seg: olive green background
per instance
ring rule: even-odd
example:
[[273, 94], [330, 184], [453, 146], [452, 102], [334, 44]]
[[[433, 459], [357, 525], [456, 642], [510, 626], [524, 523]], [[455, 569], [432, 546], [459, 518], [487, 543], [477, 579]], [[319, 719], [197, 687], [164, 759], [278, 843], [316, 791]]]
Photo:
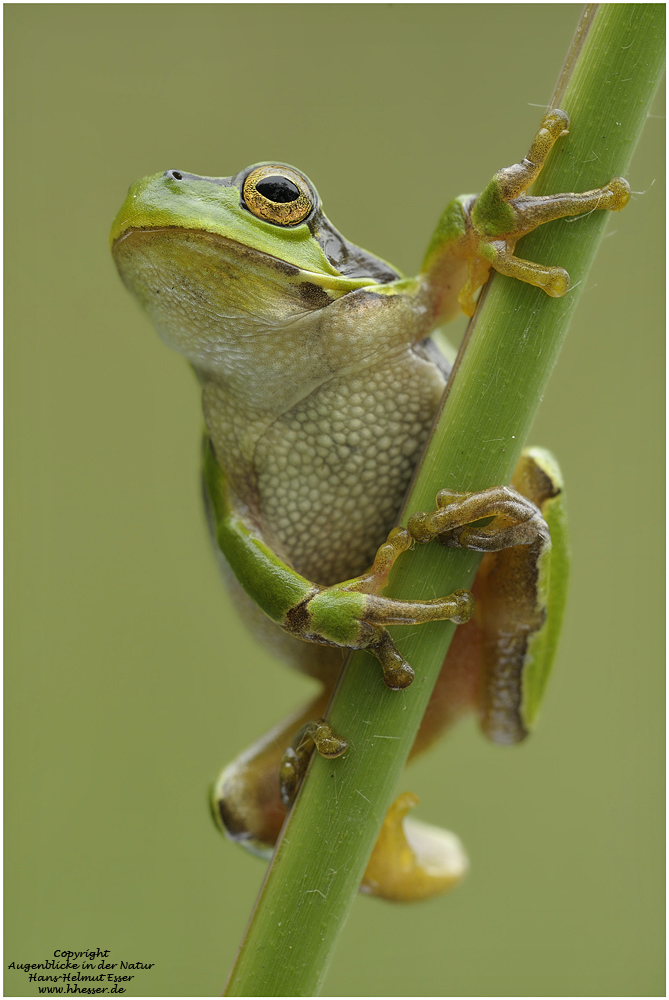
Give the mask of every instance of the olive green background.
[[[131, 181], [167, 168], [224, 176], [260, 159], [294, 162], [316, 182], [329, 216], [348, 238], [415, 273], [440, 211], [454, 194], [481, 189], [495, 169], [522, 156], [547, 104], [578, 18], [577, 5], [6, 5], [6, 709], [6, 962], [41, 962], [57, 949], [111, 948], [110, 960], [156, 963], [127, 984], [129, 996], [220, 994], [265, 867], [220, 837], [207, 814], [207, 786], [219, 767], [308, 696], [313, 688], [256, 645], [232, 614], [207, 543], [198, 487], [199, 402], [196, 384], [184, 361], [164, 348], [116, 276], [108, 248], [109, 227]], [[564, 640], [537, 734], [519, 749], [494, 748], [467, 722], [412, 768], [401, 784], [421, 795], [420, 816], [458, 831], [471, 854], [471, 875], [450, 897], [401, 907], [359, 897], [335, 955], [324, 992], [329, 995], [662, 995], [663, 907], [662, 405], [664, 122], [658, 101], [629, 174], [635, 197], [627, 210], [612, 220], [530, 440], [553, 448], [563, 463], [573, 526], [574, 576]], [[5, 995], [38, 995], [23, 972], [8, 972]]]

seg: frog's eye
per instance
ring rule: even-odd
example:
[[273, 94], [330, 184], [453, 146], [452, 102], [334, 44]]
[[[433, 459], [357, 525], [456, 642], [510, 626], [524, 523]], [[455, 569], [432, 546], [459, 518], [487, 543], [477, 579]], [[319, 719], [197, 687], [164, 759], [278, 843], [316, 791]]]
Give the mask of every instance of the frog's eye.
[[303, 221], [311, 212], [314, 206], [313, 196], [308, 184], [298, 172], [282, 166], [265, 165], [257, 168], [248, 175], [244, 183], [242, 192], [245, 203], [249, 210], [260, 219], [286, 226], [295, 225]]

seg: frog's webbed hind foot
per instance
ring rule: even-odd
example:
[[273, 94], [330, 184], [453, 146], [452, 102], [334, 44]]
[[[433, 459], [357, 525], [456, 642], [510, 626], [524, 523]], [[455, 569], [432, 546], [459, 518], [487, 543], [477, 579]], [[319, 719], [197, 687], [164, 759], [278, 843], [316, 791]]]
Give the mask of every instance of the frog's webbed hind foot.
[[475, 308], [474, 294], [487, 278], [490, 267], [503, 274], [542, 288], [549, 296], [560, 297], [569, 289], [569, 275], [563, 267], [543, 265], [516, 257], [514, 253], [516, 241], [542, 224], [558, 219], [604, 209], [619, 211], [627, 205], [631, 194], [628, 182], [616, 176], [603, 187], [580, 193], [561, 193], [539, 197], [527, 196], [525, 192], [538, 176], [551, 149], [559, 137], [568, 133], [569, 119], [565, 112], [554, 108], [545, 115], [527, 155], [521, 162], [498, 171], [480, 196], [463, 204], [469, 227], [466, 242], [469, 249], [469, 276], [459, 295], [459, 302], [466, 315], [472, 316]]
[[418, 901], [447, 891], [460, 881], [468, 869], [468, 860], [460, 841], [453, 833], [409, 818], [407, 814], [419, 801], [417, 795], [405, 791], [390, 807], [366, 869], [360, 888], [361, 892], [378, 896], [391, 901], [402, 902]]

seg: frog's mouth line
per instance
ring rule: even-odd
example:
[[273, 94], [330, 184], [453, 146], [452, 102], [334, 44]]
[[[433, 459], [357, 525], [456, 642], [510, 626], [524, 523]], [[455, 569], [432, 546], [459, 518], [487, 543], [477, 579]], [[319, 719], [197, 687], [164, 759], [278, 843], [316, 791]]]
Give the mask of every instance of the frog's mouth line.
[[245, 259], [265, 268], [335, 293], [337, 297], [360, 288], [367, 288], [380, 284], [372, 278], [348, 278], [343, 275], [331, 275], [299, 267], [272, 255], [209, 230], [175, 226], [130, 226], [112, 241], [112, 254], [116, 254], [117, 250], [125, 241], [134, 237], [160, 233], [170, 234], [177, 233], [198, 238], [202, 238], [227, 249], [227, 253], [242, 264]]

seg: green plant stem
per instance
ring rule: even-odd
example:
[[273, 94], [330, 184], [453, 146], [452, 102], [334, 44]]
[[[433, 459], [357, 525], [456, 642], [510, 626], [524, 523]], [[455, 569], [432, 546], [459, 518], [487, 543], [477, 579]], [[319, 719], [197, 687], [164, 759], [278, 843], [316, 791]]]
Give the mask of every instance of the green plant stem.
[[[377, 661], [364, 652], [349, 658], [328, 714], [333, 727], [350, 739], [350, 750], [337, 761], [315, 758], [282, 835], [225, 991], [230, 996], [317, 996], [376, 838], [434, 686], [455, 626], [446, 622], [393, 631], [394, 640], [418, 674], [413, 685], [401, 694], [383, 688]], [[517, 252], [528, 259], [565, 266], [571, 275], [571, 291], [562, 299], [549, 299], [542, 291], [498, 275], [492, 279], [466, 337], [433, 438], [407, 502], [402, 523], [411, 511], [432, 508], [438, 488], [474, 490], [509, 481], [523, 446], [609, 215], [597, 212], [574, 221], [562, 220], [545, 226], [522, 241]], [[587, 6], [551, 106], [563, 108], [571, 117], [570, 135], [560, 140], [532, 193], [587, 190], [604, 184], [613, 176], [625, 174], [662, 72], [664, 5], [604, 4]], [[480, 556], [429, 544], [400, 559], [385, 594], [400, 598], [431, 597], [471, 585]]]

